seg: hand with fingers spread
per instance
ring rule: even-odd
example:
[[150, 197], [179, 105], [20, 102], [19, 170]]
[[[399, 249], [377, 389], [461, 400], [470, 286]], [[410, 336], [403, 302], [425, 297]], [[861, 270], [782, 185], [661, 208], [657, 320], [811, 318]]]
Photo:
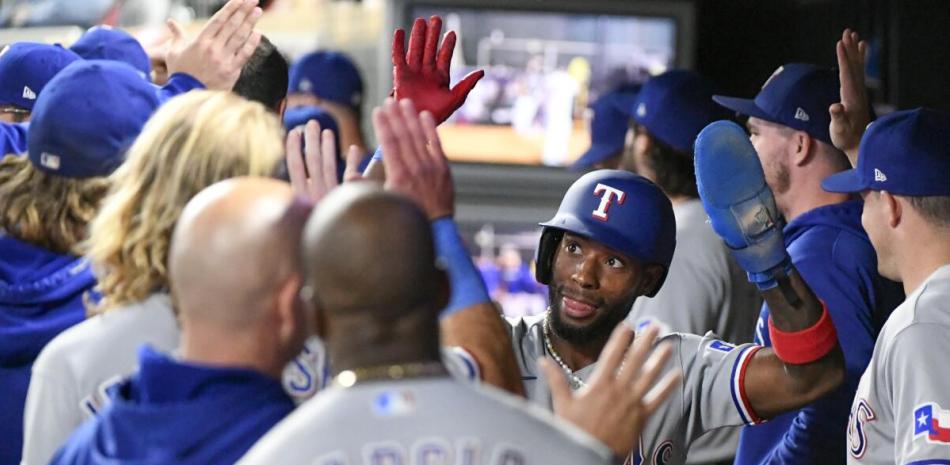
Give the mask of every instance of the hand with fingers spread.
[[192, 40], [186, 38], [181, 26], [175, 20], [169, 20], [168, 26], [172, 36], [169, 42], [165, 58], [168, 74], [183, 73], [189, 74], [204, 84], [208, 89], [221, 90], [231, 90], [239, 77], [242, 68], [253, 54], [261, 39], [261, 34], [253, 29], [262, 14], [262, 10], [257, 6], [257, 0], [230, 0], [211, 18], [196, 38]]
[[394, 96], [396, 100], [410, 99], [418, 110], [431, 112], [437, 123], [443, 122], [462, 105], [475, 84], [485, 75], [483, 70], [474, 71], [463, 78], [454, 88], [450, 88], [450, 65], [456, 42], [456, 35], [454, 31], [448, 31], [440, 49], [438, 43], [442, 28], [442, 21], [440, 17], [432, 16], [428, 24], [421, 18], [415, 19], [410, 36], [408, 54], [405, 48], [405, 32], [402, 28], [395, 31], [392, 52], [392, 60], [394, 68]]
[[598, 360], [598, 364], [587, 385], [572, 393], [564, 376], [556, 364], [546, 357], [540, 360], [540, 366], [551, 390], [555, 413], [603, 442], [619, 457], [626, 457], [633, 449], [645, 423], [678, 384], [682, 375], [679, 370], [670, 371], [657, 383], [671, 354], [671, 347], [661, 343], [654, 351], [654, 345], [658, 332], [657, 327], [650, 327], [634, 339], [633, 330], [625, 324], [620, 324], [613, 332]]
[[[316, 204], [333, 189], [338, 186], [336, 145], [332, 131], [322, 130], [316, 120], [311, 120], [305, 126], [293, 129], [288, 134], [286, 142], [287, 167], [292, 187], [297, 194]], [[358, 167], [362, 156], [357, 146], [351, 146], [347, 154], [343, 181], [347, 182], [360, 179]]]
[[841, 90], [841, 101], [832, 105], [829, 109], [831, 115], [830, 134], [833, 142], [836, 147], [846, 153], [852, 164], [856, 166], [858, 147], [862, 136], [870, 120], [870, 109], [865, 86], [865, 57], [867, 44], [861, 40], [856, 32], [846, 29], [836, 45], [836, 50]]
[[373, 111], [373, 125], [385, 156], [383, 160], [386, 174], [385, 188], [408, 196], [413, 199], [424, 209], [430, 220], [454, 216], [454, 188], [448, 163], [443, 152], [436, 128], [436, 122], [432, 114], [427, 111], [418, 114], [412, 101], [406, 100], [397, 103], [390, 99], [381, 107]]

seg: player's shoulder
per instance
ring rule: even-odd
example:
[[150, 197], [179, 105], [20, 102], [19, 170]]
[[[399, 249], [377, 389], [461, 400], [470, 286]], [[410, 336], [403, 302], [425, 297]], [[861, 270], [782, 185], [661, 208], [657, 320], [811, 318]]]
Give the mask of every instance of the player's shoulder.
[[80, 372], [87, 370], [94, 361], [107, 359], [118, 350], [135, 350], [138, 344], [130, 348], [124, 347], [122, 341], [133, 341], [138, 333], [167, 331], [170, 325], [176, 325], [174, 315], [171, 310], [170, 297], [166, 294], [154, 294], [146, 300], [102, 314], [94, 316], [64, 331], [51, 340], [41, 352], [33, 367], [34, 373], [49, 374], [73, 371]]
[[885, 343], [899, 338], [912, 336], [913, 333], [929, 326], [950, 327], [950, 265], [946, 265], [935, 272], [915, 290], [892, 312], [884, 326], [881, 338]]

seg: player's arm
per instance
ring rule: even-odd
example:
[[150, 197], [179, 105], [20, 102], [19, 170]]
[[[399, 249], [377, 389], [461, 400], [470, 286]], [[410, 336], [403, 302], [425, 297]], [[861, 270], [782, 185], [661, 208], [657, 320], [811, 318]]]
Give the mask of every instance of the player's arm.
[[759, 350], [739, 367], [739, 395], [751, 410], [752, 417], [767, 418], [800, 407], [829, 392], [842, 382], [844, 375], [844, 362], [832, 321], [827, 311], [792, 265], [784, 246], [780, 219], [773, 196], [766, 183], [760, 162], [744, 130], [733, 122], [720, 121], [710, 125], [701, 132], [695, 144], [696, 177], [702, 202], [714, 229], [729, 247], [738, 264], [746, 271], [750, 281], [757, 286], [771, 309], [769, 330], [773, 346], [769, 349]]
[[[881, 402], [890, 402], [893, 408], [894, 436], [895, 441], [893, 463], [899, 464], [946, 463], [940, 459], [950, 458], [950, 378], [946, 371], [946, 354], [950, 353], [950, 326], [931, 323], [918, 323], [909, 326], [895, 336], [888, 347], [881, 353], [884, 365], [883, 378], [872, 388], [882, 393], [878, 397]], [[946, 315], [946, 304], [936, 300], [945, 296], [932, 296], [929, 300], [925, 293], [918, 302], [918, 306], [944, 306], [941, 315]], [[871, 408], [887, 409], [886, 406], [871, 405]], [[891, 460], [890, 456], [881, 459]]]
[[384, 106], [373, 111], [373, 123], [377, 137], [387, 155], [384, 160], [387, 174], [385, 188], [406, 195], [419, 203], [431, 220], [437, 255], [449, 275], [451, 294], [449, 304], [441, 314], [442, 346], [460, 346], [475, 358], [484, 381], [514, 393], [523, 394], [523, 387], [506, 324], [490, 300], [482, 280], [459, 236], [454, 220], [454, 189], [448, 164], [441, 147], [434, 118], [430, 112], [417, 113], [412, 101], [405, 100], [397, 104], [389, 99]]

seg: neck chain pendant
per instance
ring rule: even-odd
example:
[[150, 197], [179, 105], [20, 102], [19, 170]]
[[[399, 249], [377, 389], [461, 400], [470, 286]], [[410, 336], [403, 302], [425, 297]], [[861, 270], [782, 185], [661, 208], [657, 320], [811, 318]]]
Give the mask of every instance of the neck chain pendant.
[[566, 374], [572, 390], [576, 390], [586, 386], [586, 383], [570, 369], [560, 356], [551, 343], [550, 328], [550, 317], [551, 311], [549, 307], [543, 323], [543, 338], [545, 346], [548, 352], [555, 361]]

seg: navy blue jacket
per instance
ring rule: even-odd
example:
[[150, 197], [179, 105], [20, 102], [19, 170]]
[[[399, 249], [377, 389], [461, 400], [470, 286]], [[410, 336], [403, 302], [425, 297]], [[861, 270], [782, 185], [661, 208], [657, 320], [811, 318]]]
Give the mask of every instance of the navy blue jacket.
[[44, 346], [59, 333], [86, 318], [83, 297], [96, 283], [87, 261], [74, 256], [58, 254], [0, 233], [0, 394], [0, 464], [19, 464], [23, 438], [23, 411], [33, 363]]
[[[785, 244], [795, 266], [819, 299], [825, 303], [836, 328], [846, 365], [846, 378], [841, 387], [802, 409], [784, 414], [760, 425], [745, 427], [741, 434], [735, 465], [768, 464], [844, 464], [846, 456], [846, 429], [851, 405], [858, 383], [870, 360], [877, 335], [890, 312], [904, 300], [903, 287], [878, 275], [875, 253], [860, 222], [863, 203], [855, 200], [814, 209], [796, 218], [784, 228]], [[771, 346], [768, 329], [769, 308], [764, 303], [757, 326], [755, 339], [760, 345]]]
[[294, 409], [294, 403], [282, 388], [280, 381], [248, 369], [210, 367], [177, 361], [143, 346], [139, 352], [139, 371], [128, 380], [109, 389], [111, 402], [98, 416], [90, 419], [80, 427], [53, 458], [50, 465], [110, 465], [125, 464], [232, 465], [265, 433]]

